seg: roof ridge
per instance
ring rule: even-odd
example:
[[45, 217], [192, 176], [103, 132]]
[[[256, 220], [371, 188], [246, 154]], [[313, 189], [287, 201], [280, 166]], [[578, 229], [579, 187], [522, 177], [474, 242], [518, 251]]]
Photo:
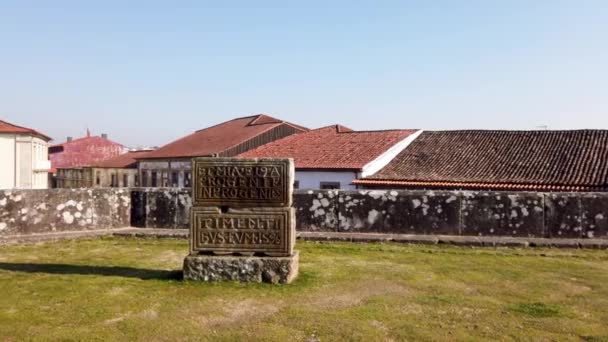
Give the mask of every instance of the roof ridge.
[[66, 144], [70, 144], [76, 142], [87, 139], [101, 139], [106, 140], [114, 144], [117, 144], [123, 147], [127, 147], [126, 146], [122, 144], [115, 141], [111, 140], [107, 138], [103, 138], [103, 137], [99, 135], [96, 135], [92, 136], [85, 136], [71, 140], [72, 141], [65, 141], [65, 142], [53, 145], [50, 147], [61, 146], [62, 146]]
[[10, 122], [3, 120], [0, 119], [0, 122], [13, 127], [24, 130], [33, 135], [37, 135], [37, 136], [45, 138], [49, 141], [53, 140], [51, 137], [44, 134], [32, 128], [27, 127], [14, 124]]
[[425, 132], [432, 133], [498, 133], [496, 132], [503, 133], [553, 133], [576, 132], [608, 132], [608, 129], [570, 129], [548, 130], [519, 130], [497, 129], [463, 129], [461, 130], [425, 130]]
[[[266, 114], [261, 113], [256, 115], [255, 114], [254, 119], [252, 119], [248, 124], [248, 126], [260, 125], [273, 124], [279, 124], [284, 123], [284, 120], [279, 119]], [[270, 119], [270, 121], [269, 122], [257, 123], [262, 119]]]
[[421, 130], [419, 129], [382, 129], [380, 130], [355, 130], [348, 132], [339, 132], [344, 134], [349, 133], [373, 133], [392, 132], [415, 132]]

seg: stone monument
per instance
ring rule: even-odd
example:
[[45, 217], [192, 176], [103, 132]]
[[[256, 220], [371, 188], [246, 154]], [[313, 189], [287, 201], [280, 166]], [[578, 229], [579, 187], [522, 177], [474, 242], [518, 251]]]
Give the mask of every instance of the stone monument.
[[226, 280], [231, 281], [285, 283], [291, 282], [298, 275], [299, 255], [294, 249], [295, 241], [295, 210], [291, 207], [293, 195], [294, 167], [292, 159], [257, 159], [204, 157], [192, 159], [193, 179], [193, 204], [190, 217], [190, 254], [185, 258], [183, 268], [185, 280], [218, 281]]

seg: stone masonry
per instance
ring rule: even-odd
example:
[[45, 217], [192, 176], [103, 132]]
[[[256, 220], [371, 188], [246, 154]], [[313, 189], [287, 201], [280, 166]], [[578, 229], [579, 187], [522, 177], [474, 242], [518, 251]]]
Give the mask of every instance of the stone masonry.
[[254, 282], [289, 283], [298, 275], [298, 253], [293, 250], [295, 243], [295, 211], [292, 207], [294, 168], [292, 159], [195, 158], [193, 162], [193, 197], [190, 218], [190, 253], [184, 260], [184, 280], [219, 281], [224, 280]]

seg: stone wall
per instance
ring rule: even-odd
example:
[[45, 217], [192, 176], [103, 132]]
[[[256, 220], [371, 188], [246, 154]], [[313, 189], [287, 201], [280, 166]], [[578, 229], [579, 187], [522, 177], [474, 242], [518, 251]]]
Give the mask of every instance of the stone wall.
[[40, 190], [0, 190], [0, 236], [32, 234], [55, 232], [117, 228], [120, 227], [129, 227], [131, 218], [131, 202], [130, 189], [62, 189]]
[[360, 190], [356, 191], [316, 191], [298, 192], [295, 196], [295, 204], [297, 211], [298, 231], [369, 232], [411, 234], [432, 234], [486, 236], [543, 237], [560, 238], [608, 238], [608, 193], [557, 193], [426, 191], [397, 191]]
[[[494, 192], [341, 190], [297, 190], [294, 196], [298, 231], [359, 232], [371, 232], [413, 234], [427, 234], [569, 238], [608, 238], [608, 193], [562, 193]], [[0, 191], [0, 235], [39, 233], [54, 231], [110, 228], [128, 226], [155, 228], [188, 228], [191, 203], [190, 189], [162, 188], [133, 188], [129, 189], [72, 189]]]

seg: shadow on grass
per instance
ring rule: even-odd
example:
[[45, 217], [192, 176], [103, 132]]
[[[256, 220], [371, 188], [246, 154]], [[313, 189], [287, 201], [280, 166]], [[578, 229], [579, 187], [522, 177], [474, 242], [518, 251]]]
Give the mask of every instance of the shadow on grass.
[[61, 264], [48, 264], [26, 263], [0, 263], [0, 270], [4, 270], [31, 273], [40, 273], [68, 275], [69, 274], [86, 275], [115, 276], [148, 280], [154, 279], [161, 280], [181, 280], [183, 275], [181, 270], [163, 270], [143, 269], [130, 267], [114, 266], [77, 265]]

